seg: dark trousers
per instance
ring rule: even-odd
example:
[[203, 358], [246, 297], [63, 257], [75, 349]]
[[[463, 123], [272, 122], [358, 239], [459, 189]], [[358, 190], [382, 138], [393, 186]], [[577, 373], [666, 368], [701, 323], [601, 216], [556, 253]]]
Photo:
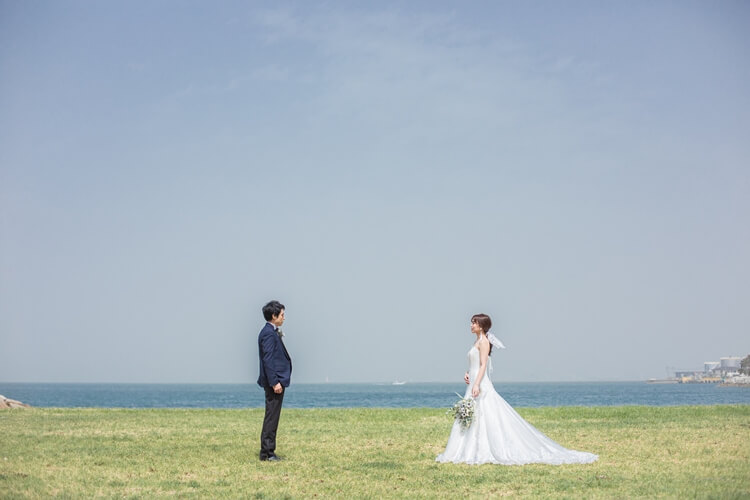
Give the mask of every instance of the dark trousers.
[[265, 413], [261, 435], [261, 440], [260, 459], [266, 459], [274, 455], [276, 444], [276, 434], [280, 417], [285, 388], [281, 394], [276, 394], [272, 388], [265, 386]]

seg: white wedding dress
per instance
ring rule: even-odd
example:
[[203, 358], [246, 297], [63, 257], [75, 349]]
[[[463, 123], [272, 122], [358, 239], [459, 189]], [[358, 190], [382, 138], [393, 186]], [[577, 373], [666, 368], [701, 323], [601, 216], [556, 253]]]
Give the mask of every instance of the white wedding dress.
[[[595, 454], [566, 449], [550, 439], [522, 418], [496, 391], [487, 373], [480, 383], [480, 393], [476, 400], [475, 414], [471, 426], [463, 431], [458, 422], [454, 422], [445, 451], [436, 457], [436, 461], [443, 462], [478, 464], [489, 463], [511, 465], [518, 465], [534, 463], [555, 464], [581, 464], [594, 462], [599, 458]], [[467, 388], [465, 397], [471, 397], [471, 389], [479, 371], [479, 350], [473, 346], [468, 353], [470, 368], [469, 372], [470, 382]]]

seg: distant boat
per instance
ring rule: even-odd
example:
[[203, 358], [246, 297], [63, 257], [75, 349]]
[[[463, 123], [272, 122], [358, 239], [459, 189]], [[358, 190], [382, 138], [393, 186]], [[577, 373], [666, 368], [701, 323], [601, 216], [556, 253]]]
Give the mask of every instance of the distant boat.
[[406, 383], [406, 381], [399, 381], [397, 380], [393, 382], [392, 385], [405, 385]]

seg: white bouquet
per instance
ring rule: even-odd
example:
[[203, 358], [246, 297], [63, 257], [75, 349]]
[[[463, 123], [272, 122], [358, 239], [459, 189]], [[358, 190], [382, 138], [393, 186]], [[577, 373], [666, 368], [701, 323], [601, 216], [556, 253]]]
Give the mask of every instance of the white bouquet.
[[454, 418], [465, 431], [472, 423], [475, 411], [476, 403], [474, 399], [470, 397], [463, 398], [457, 393], [456, 393], [460, 398], [452, 407], [448, 409], [447, 414], [452, 415]]

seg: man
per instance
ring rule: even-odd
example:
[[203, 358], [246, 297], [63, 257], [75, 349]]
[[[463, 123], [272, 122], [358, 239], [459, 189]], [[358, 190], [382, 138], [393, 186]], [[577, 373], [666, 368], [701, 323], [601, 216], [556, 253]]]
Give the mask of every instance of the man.
[[276, 436], [285, 388], [289, 386], [292, 368], [291, 359], [282, 341], [283, 333], [280, 328], [285, 321], [285, 306], [277, 301], [271, 301], [262, 308], [263, 316], [267, 322], [260, 332], [258, 339], [260, 375], [257, 382], [265, 391], [265, 415], [261, 435], [260, 461], [277, 461], [282, 460], [275, 454], [276, 442]]

